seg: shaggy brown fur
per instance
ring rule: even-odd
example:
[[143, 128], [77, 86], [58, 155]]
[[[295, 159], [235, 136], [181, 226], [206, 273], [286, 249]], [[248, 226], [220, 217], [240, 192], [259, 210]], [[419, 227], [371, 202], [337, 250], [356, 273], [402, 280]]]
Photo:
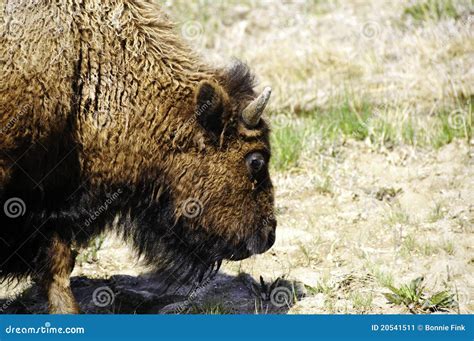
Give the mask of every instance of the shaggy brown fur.
[[237, 62], [229, 69], [216, 69], [207, 65], [183, 43], [164, 14], [153, 3], [142, 0], [66, 0], [60, 5], [48, 0], [32, 1], [11, 0], [6, 2], [0, 35], [0, 201], [3, 208], [10, 198], [21, 199], [25, 207], [24, 213], [13, 218], [0, 211], [0, 260], [2, 275], [8, 278], [32, 275], [47, 283], [47, 292], [64, 293], [61, 299], [50, 299], [51, 312], [76, 312], [66, 278], [72, 269], [70, 245], [82, 245], [109, 226], [123, 233], [151, 263], [181, 279], [200, 278], [223, 259], [239, 259], [267, 250], [274, 241], [273, 191], [266, 166], [258, 175], [250, 174], [245, 160], [250, 153], [260, 152], [268, 163], [270, 155], [267, 124], [263, 121], [254, 129], [245, 128], [240, 119], [241, 110], [256, 96], [253, 90], [253, 77], [244, 64]]

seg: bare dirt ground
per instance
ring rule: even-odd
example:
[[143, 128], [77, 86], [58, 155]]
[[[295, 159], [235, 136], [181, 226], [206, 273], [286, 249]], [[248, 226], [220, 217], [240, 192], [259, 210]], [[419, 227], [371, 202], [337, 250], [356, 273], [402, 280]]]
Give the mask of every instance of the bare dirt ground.
[[[133, 253], [115, 237], [107, 238], [94, 255], [81, 256], [73, 274], [73, 290], [84, 312], [97, 313], [281, 313], [299, 314], [330, 313], [409, 313], [407, 307], [390, 305], [382, 294], [388, 292], [386, 285], [405, 283], [424, 275], [427, 294], [446, 289], [455, 293], [460, 306], [450, 312], [472, 313], [474, 309], [474, 204], [474, 148], [463, 142], [452, 143], [437, 151], [429, 152], [400, 147], [393, 150], [375, 151], [365, 143], [347, 142], [329, 155], [306, 160], [303, 169], [275, 177], [279, 225], [276, 244], [268, 253], [239, 262], [227, 262], [215, 279], [186, 296], [185, 291], [162, 293], [159, 276], [152, 274], [134, 258]], [[15, 288], [0, 291], [0, 306], [6, 306], [5, 312], [45, 312], [46, 305], [34, 286], [23, 293], [28, 284], [24, 283]], [[290, 290], [295, 299], [279, 302], [277, 296], [272, 299], [259, 282], [260, 275], [268, 285], [279, 277], [284, 277], [275, 290]]]

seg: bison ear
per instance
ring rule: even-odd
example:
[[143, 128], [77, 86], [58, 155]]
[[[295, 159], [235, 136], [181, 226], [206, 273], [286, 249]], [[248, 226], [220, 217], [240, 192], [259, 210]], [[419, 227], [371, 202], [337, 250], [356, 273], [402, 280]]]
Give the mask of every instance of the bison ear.
[[223, 129], [224, 103], [226, 94], [225, 93], [221, 86], [209, 81], [201, 81], [197, 89], [195, 98], [196, 106], [196, 114], [198, 123], [215, 138], [219, 137]]

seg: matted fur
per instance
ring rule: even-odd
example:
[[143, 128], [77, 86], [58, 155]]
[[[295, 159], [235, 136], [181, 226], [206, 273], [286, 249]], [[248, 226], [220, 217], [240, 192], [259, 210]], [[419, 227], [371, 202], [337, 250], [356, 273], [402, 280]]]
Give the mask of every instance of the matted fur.
[[[0, 123], [0, 204], [13, 197], [24, 200], [26, 213], [14, 219], [0, 213], [0, 259], [2, 276], [15, 277], [33, 274], [41, 277], [51, 241], [56, 236], [71, 245], [83, 245], [91, 238], [109, 227], [121, 232], [147, 260], [170, 274], [172, 280], [198, 278], [224, 260], [247, 257], [252, 253], [249, 249], [264, 241], [270, 230], [275, 228], [273, 209], [273, 192], [267, 169], [259, 184], [250, 178], [244, 161], [247, 154], [258, 150], [270, 157], [267, 125], [262, 121], [256, 129], [249, 130], [240, 123], [240, 111], [255, 97], [253, 76], [244, 64], [237, 62], [229, 69], [218, 69], [208, 66], [184, 44], [163, 12], [150, 2], [141, 0], [88, 1], [69, 0], [58, 6], [55, 1], [11, 1], [6, 2], [0, 36]], [[200, 113], [197, 94], [202, 84], [208, 84], [217, 92], [220, 116], [209, 118], [206, 106]], [[183, 213], [183, 206], [190, 198], [203, 206], [198, 215], [190, 218]], [[210, 125], [201, 124], [205, 119]]]

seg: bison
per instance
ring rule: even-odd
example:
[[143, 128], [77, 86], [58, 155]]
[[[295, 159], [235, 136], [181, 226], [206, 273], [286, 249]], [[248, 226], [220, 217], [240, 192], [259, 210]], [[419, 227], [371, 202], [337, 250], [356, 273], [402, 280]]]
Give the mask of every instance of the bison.
[[50, 313], [78, 313], [79, 309], [71, 291], [69, 277], [74, 265], [76, 251], [97, 235], [109, 229], [117, 232], [136, 249], [138, 254], [175, 281], [195, 283], [217, 270], [223, 260], [239, 260], [267, 251], [275, 241], [274, 195], [268, 167], [270, 157], [269, 126], [261, 116], [270, 96], [270, 87], [259, 94], [255, 93], [255, 78], [244, 63], [235, 61], [227, 67], [212, 66], [189, 48], [167, 16], [149, 0], [110, 0], [26, 1], [8, 0], [4, 7], [0, 35], [0, 276], [5, 280], [33, 278], [47, 294]]

